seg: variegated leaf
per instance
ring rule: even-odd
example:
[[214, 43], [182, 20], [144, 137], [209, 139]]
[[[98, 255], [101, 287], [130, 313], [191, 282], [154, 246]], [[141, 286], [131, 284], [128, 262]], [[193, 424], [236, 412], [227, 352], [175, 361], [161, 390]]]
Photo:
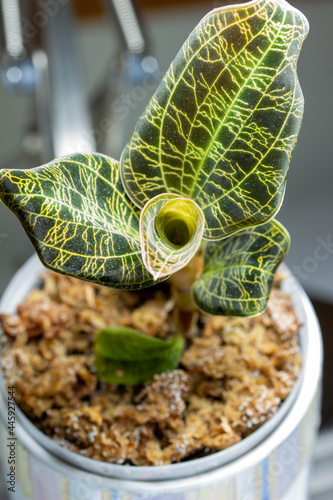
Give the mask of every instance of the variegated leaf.
[[204, 251], [204, 272], [200, 280], [195, 282], [192, 289], [196, 303], [202, 310], [211, 314], [237, 316], [253, 316], [263, 312], [266, 307], [276, 270], [288, 251], [290, 239], [288, 233], [278, 221], [273, 220], [263, 225], [241, 231], [223, 240], [217, 241], [205, 242]]
[[128, 198], [119, 179], [119, 166], [117, 162], [106, 156], [99, 154], [73, 154], [32, 170], [0, 170], [0, 198], [17, 216], [27, 233], [44, 265], [54, 271], [117, 288], [130, 289], [137, 289], [154, 284], [154, 280], [142, 263], [139, 232], [139, 224], [140, 210], [136, 208]]
[[142, 210], [140, 220], [140, 235], [141, 241], [142, 259], [149, 272], [157, 279], [168, 276], [182, 268], [192, 259], [200, 245], [204, 229], [204, 217], [200, 209], [196, 203], [191, 200], [175, 195], [169, 194], [162, 194], [149, 201]]
[[253, 0], [247, 3], [215, 9], [205, 17], [192, 33], [177, 56], [138, 123], [131, 140], [122, 155], [121, 174], [124, 186], [132, 201], [142, 208], [153, 197], [166, 192], [178, 194], [194, 200], [204, 212], [206, 223], [204, 239], [219, 239], [247, 227], [261, 224], [272, 218], [279, 208], [284, 194], [286, 175], [301, 123], [303, 111], [303, 98], [296, 72], [297, 62], [302, 43], [308, 32], [307, 19], [284, 0]]

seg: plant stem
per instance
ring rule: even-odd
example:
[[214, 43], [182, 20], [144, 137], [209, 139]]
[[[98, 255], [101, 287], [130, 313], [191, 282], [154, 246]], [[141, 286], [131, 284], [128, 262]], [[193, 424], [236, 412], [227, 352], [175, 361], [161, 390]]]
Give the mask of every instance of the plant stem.
[[184, 335], [190, 337], [196, 334], [197, 328], [198, 310], [191, 293], [192, 284], [202, 275], [203, 266], [202, 255], [200, 251], [199, 251], [187, 266], [175, 273], [168, 279], [171, 286], [171, 292], [175, 301], [174, 318], [175, 325], [177, 330]]

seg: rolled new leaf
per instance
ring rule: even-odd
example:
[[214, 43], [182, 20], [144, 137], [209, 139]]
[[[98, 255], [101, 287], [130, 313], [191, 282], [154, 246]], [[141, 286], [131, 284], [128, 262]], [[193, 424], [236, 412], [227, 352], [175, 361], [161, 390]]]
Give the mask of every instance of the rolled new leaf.
[[108, 383], [135, 385], [145, 382], [150, 379], [156, 374], [177, 368], [185, 343], [184, 339], [180, 334], [166, 341], [149, 337], [133, 329], [122, 327], [110, 327], [102, 330], [98, 333], [95, 344], [95, 366], [97, 370], [98, 378]]
[[201, 279], [195, 282], [192, 289], [195, 301], [200, 309], [210, 314], [234, 316], [254, 316], [264, 311], [268, 301], [276, 270], [288, 251], [290, 240], [289, 234], [283, 226], [274, 219], [263, 225], [241, 231], [226, 239], [214, 242], [206, 242], [204, 249], [204, 271]]
[[300, 127], [303, 113], [303, 97], [296, 73], [298, 56], [308, 31], [308, 23], [304, 15], [283, 0], [253, 0], [247, 3], [215, 9], [200, 22], [181, 49], [138, 123], [121, 159], [121, 175], [125, 189], [133, 202], [142, 207], [152, 198], [162, 193], [174, 193], [194, 200], [203, 211], [206, 221], [204, 239], [220, 239], [247, 227], [261, 224], [271, 219], [280, 207], [284, 193], [286, 176]]
[[154, 198], [147, 203], [143, 209], [140, 218], [140, 233], [142, 256], [143, 261], [149, 272], [153, 275], [156, 280], [174, 273], [188, 264], [197, 251], [201, 243], [204, 227], [204, 217], [201, 210], [196, 203], [191, 200], [175, 195], [169, 194], [163, 194]]
[[0, 170], [0, 198], [14, 213], [19, 219], [44, 265], [54, 271], [115, 288], [128, 289], [138, 289], [152, 285], [155, 281], [142, 263], [139, 230], [140, 212], [127, 196], [119, 178], [119, 164], [114, 160], [102, 154], [74, 154], [53, 161], [43, 166], [29, 170]]

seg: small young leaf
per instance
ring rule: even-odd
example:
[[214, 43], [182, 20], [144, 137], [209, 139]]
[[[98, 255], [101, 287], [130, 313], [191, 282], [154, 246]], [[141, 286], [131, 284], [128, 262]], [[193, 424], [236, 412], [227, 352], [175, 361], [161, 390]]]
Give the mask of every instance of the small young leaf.
[[266, 307], [273, 282], [275, 272], [287, 253], [289, 246], [290, 238], [288, 233], [282, 225], [273, 219], [266, 224], [252, 228], [243, 230], [226, 239], [214, 242], [206, 242], [204, 249], [204, 272], [201, 278], [192, 287], [194, 298], [199, 308], [208, 313], [218, 315], [241, 316], [254, 316], [264, 311]]
[[296, 73], [298, 56], [308, 31], [308, 23], [303, 14], [283, 0], [254, 0], [249, 2], [215, 9], [202, 20], [182, 47], [139, 121], [121, 159], [121, 175], [125, 189], [134, 203], [142, 208], [152, 198], [162, 193], [174, 193], [194, 200], [203, 211], [206, 221], [204, 239], [220, 239], [245, 228], [261, 224], [271, 219], [280, 207], [284, 192], [287, 172], [300, 127], [303, 113], [303, 97]]
[[139, 230], [140, 212], [128, 198], [119, 179], [119, 163], [103, 154], [83, 154], [77, 153], [51, 162], [43, 166], [29, 170], [0, 170], [0, 198], [17, 216], [27, 233], [44, 265], [54, 271], [115, 288], [130, 289], [140, 289], [154, 284], [153, 278], [142, 263]]
[[140, 235], [141, 241], [142, 259], [149, 272], [157, 279], [168, 276], [182, 268], [191, 260], [200, 246], [204, 229], [204, 218], [201, 210], [196, 203], [191, 200], [178, 196], [170, 194], [164, 194], [150, 200], [145, 206], [142, 211], [140, 219]]
[[182, 335], [178, 335], [167, 341], [148, 337], [137, 331], [127, 328], [119, 327], [111, 327], [101, 331], [97, 337], [95, 347], [95, 365], [99, 379], [109, 383], [134, 385], [143, 383], [152, 378], [154, 374], [158, 374], [169, 370], [173, 370], [177, 368], [184, 346], [185, 341]]
[[136, 330], [130, 328], [119, 326], [103, 328], [97, 335], [95, 343], [95, 353], [104, 357], [116, 360], [128, 361], [149, 359], [155, 356], [158, 356], [172, 348], [172, 343], [159, 339], [145, 335]]

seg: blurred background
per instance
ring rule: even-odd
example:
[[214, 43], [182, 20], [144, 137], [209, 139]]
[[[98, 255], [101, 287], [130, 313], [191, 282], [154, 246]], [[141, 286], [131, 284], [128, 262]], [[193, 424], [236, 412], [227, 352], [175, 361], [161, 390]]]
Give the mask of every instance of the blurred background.
[[[147, 102], [177, 51], [199, 20], [212, 8], [235, 2], [219, 0], [138, 0], [134, 3], [128, 0], [0, 0], [1, 11], [0, 124], [0, 168], [31, 168], [71, 151], [80, 150], [96, 150], [118, 158]], [[305, 96], [305, 112], [303, 125], [291, 166], [285, 199], [278, 218], [290, 231], [292, 242], [287, 263], [309, 295], [317, 312], [323, 332], [325, 351], [324, 388], [321, 435], [317, 446], [311, 486], [312, 500], [333, 499], [333, 434], [333, 362], [333, 340], [331, 323], [333, 314], [333, 177], [332, 159], [333, 75], [333, 2], [329, 0], [290, 0], [310, 19], [310, 34], [304, 45], [299, 62], [299, 77]], [[34, 251], [15, 217], [4, 207], [0, 205], [0, 295], [15, 272]]]

